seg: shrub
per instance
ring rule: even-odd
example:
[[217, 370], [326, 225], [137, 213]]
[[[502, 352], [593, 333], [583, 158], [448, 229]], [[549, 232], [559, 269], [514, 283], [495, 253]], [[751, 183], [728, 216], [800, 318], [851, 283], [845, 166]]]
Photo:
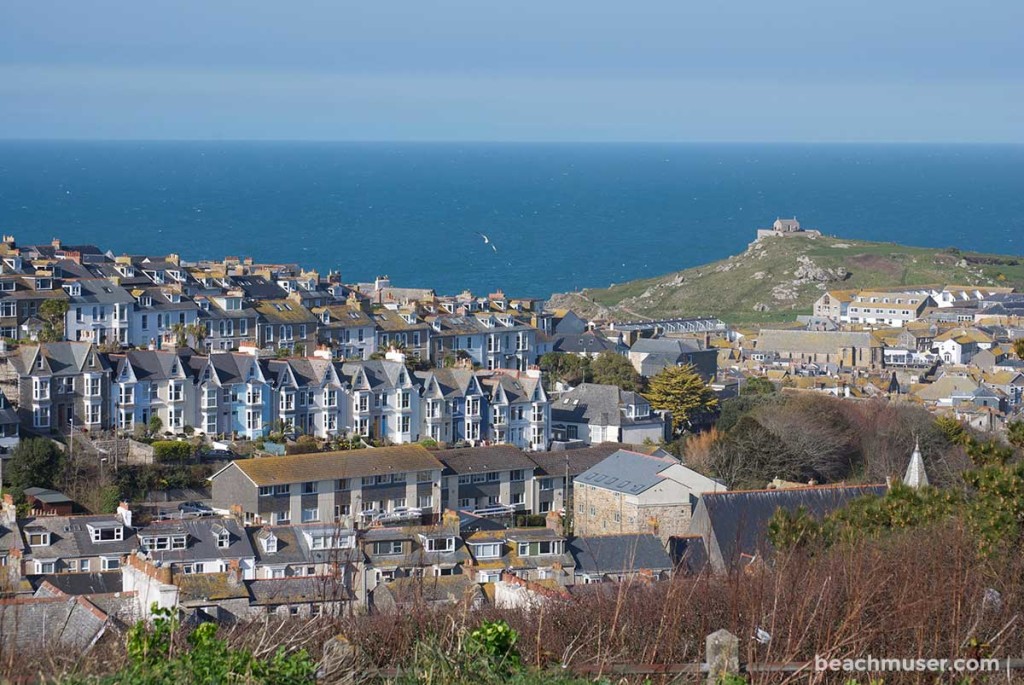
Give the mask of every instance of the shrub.
[[183, 464], [191, 459], [193, 452], [193, 447], [188, 442], [182, 441], [157, 441], [152, 444], [155, 460], [160, 463], [174, 463]]

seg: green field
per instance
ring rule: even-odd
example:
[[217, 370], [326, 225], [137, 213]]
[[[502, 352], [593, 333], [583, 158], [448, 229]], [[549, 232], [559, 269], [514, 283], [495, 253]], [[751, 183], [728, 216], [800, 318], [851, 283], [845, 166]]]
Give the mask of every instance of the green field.
[[[555, 308], [571, 308], [588, 316], [608, 316], [619, 320], [644, 317], [715, 315], [730, 323], [766, 323], [792, 320], [796, 315], [810, 313], [814, 301], [826, 290], [876, 288], [919, 285], [997, 285], [1024, 288], [1024, 258], [947, 249], [909, 247], [891, 243], [877, 243], [829, 237], [800, 236], [784, 238], [773, 237], [756, 242], [743, 253], [721, 261], [649, 279], [628, 282], [605, 288], [553, 296], [550, 305]], [[813, 272], [795, 275], [800, 267]]]

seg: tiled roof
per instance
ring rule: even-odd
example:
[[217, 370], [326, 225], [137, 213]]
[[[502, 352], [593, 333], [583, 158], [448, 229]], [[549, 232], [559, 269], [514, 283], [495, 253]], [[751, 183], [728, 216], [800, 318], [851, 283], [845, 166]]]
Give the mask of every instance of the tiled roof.
[[670, 570], [673, 566], [672, 561], [659, 538], [651, 534], [625, 534], [604, 536], [576, 537], [569, 542], [569, 551], [575, 560], [577, 573], [589, 573], [612, 574], [642, 570]]
[[230, 467], [236, 467], [258, 485], [269, 485], [368, 476], [383, 474], [442, 469], [442, 465], [430, 452], [420, 445], [410, 444], [380, 448], [260, 458], [235, 461]]

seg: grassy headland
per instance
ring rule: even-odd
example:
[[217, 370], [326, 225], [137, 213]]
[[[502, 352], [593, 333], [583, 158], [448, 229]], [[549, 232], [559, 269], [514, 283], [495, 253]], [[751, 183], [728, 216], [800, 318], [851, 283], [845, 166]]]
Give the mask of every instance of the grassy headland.
[[769, 237], [751, 244], [745, 252], [720, 261], [648, 279], [632, 281], [601, 289], [553, 295], [548, 306], [572, 309], [581, 315], [606, 317], [619, 320], [684, 316], [715, 315], [730, 323], [761, 323], [793, 320], [797, 314], [809, 314], [816, 299], [826, 290], [877, 288], [927, 284], [990, 285], [1024, 287], [1024, 258], [971, 252], [951, 248], [941, 249], [903, 246], [893, 243], [880, 243], [825, 236]]

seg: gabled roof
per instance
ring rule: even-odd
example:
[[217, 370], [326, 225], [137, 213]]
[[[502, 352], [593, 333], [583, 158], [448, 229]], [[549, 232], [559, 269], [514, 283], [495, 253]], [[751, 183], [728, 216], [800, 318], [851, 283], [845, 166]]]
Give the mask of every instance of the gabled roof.
[[[561, 395], [551, 403], [551, 422], [585, 423], [602, 426], [619, 426], [633, 421], [622, 415], [621, 409], [625, 404], [648, 403], [643, 398], [635, 393], [626, 393], [616, 386], [587, 383], [584, 383]], [[656, 420], [657, 416], [652, 414], [649, 420]]]
[[570, 540], [568, 548], [576, 563], [576, 572], [586, 574], [612, 574], [629, 573], [641, 570], [663, 571], [673, 569], [673, 563], [659, 538], [652, 534], [622, 534], [601, 536], [577, 537]]
[[690, 533], [704, 536], [709, 542], [709, 554], [716, 570], [732, 568], [745, 556], [751, 558], [767, 550], [766, 532], [769, 521], [779, 508], [794, 512], [801, 506], [812, 516], [820, 518], [859, 497], [867, 495], [883, 496], [887, 490], [886, 485], [866, 485], [850, 486], [840, 485], [768, 490], [717, 492], [706, 492], [701, 496], [691, 522]]
[[650, 456], [624, 450], [619, 450], [575, 478], [577, 482], [629, 495], [637, 495], [666, 480], [661, 474], [673, 466], [679, 466], [679, 462], [671, 458]]
[[[51, 375], [56, 376], [77, 375], [86, 370], [100, 372], [110, 369], [106, 356], [98, 353], [92, 343], [72, 341], [44, 343], [38, 346], [22, 346], [10, 357], [10, 361], [20, 375]], [[36, 369], [36, 363], [40, 354], [44, 360], [44, 369]], [[96, 366], [87, 368], [92, 358], [95, 358]]]
[[236, 468], [243, 473], [254, 483], [260, 486], [380, 475], [384, 474], [443, 469], [443, 465], [422, 446], [413, 444], [388, 447], [332, 452], [258, 458], [235, 461], [210, 478], [216, 478], [229, 468]]

